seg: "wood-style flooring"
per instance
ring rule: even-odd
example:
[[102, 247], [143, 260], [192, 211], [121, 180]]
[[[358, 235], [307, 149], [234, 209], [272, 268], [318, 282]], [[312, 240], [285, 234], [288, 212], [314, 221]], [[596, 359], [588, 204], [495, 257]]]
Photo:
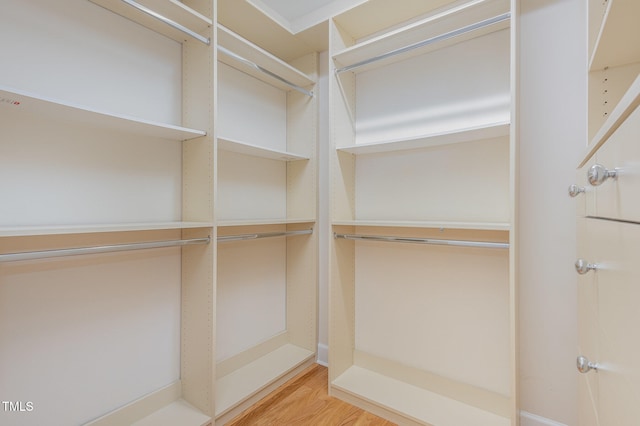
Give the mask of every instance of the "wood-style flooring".
[[395, 426], [395, 424], [367, 412], [335, 398], [328, 396], [328, 372], [326, 367], [315, 364], [283, 385], [228, 423], [228, 426], [266, 425], [273, 426], [299, 426], [303, 425], [324, 426]]

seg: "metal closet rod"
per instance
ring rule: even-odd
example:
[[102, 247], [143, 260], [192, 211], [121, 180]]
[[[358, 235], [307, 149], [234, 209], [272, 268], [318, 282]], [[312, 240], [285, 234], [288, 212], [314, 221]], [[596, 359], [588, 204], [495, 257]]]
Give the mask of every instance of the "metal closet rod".
[[430, 38], [383, 54], [378, 56], [361, 61], [351, 65], [336, 69], [335, 73], [340, 73], [353, 70], [360, 67], [373, 63], [423, 47], [452, 38], [479, 29], [504, 21], [510, 19], [511, 15], [508, 11], [507, 13], [491, 18], [442, 34]]
[[231, 57], [236, 60], [245, 64], [255, 69], [276, 79], [295, 90], [312, 98], [314, 95], [313, 91], [310, 91], [299, 86], [270, 71], [239, 55], [222, 46], [218, 45], [217, 47], [219, 51]]
[[174, 21], [132, 0], [120, 0], [125, 3], [146, 14], [186, 34], [207, 45], [210, 45], [210, 39], [205, 37]]
[[219, 242], [240, 241], [267, 238], [285, 236], [304, 235], [313, 233], [312, 228], [307, 230], [288, 231], [274, 232], [260, 233], [246, 234], [226, 236], [221, 236], [217, 237], [217, 241]]
[[334, 237], [338, 239], [374, 241], [388, 242], [409, 243], [433, 245], [457, 246], [464, 247], [487, 248], [509, 249], [509, 243], [490, 242], [482, 241], [449, 240], [441, 239], [404, 237], [390, 236], [367, 235], [351, 234], [342, 234], [334, 233]]
[[137, 250], [191, 245], [198, 244], [210, 244], [210, 237], [204, 238], [160, 241], [100, 246], [84, 247], [79, 248], [59, 249], [14, 253], [0, 254], [0, 262], [8, 262], [30, 260], [81, 255]]

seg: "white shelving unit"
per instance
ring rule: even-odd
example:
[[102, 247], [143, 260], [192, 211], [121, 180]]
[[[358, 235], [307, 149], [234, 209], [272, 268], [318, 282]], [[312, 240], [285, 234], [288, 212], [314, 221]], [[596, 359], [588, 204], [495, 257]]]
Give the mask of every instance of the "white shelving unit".
[[[401, 424], [457, 425], [462, 424], [517, 425], [516, 393], [514, 242], [514, 161], [516, 148], [513, 109], [514, 74], [512, 5], [509, 1], [483, 0], [462, 2], [443, 1], [423, 5], [407, 18], [402, 9], [389, 15], [405, 17], [394, 20], [384, 14], [380, 4], [365, 4], [335, 17], [330, 23], [330, 55], [335, 76], [330, 77], [332, 151], [330, 155], [332, 235], [330, 258], [330, 394]], [[494, 242], [496, 248], [443, 245], [439, 242]], [[472, 352], [475, 365], [483, 365], [483, 374], [463, 361]], [[361, 25], [364, 16], [376, 17]]]
[[[585, 357], [603, 367], [596, 371], [578, 368], [578, 377], [578, 424], [595, 424], [628, 423], [638, 417], [638, 397], [626, 398], [637, 393], [637, 382], [632, 378], [639, 349], [624, 336], [625, 324], [638, 323], [637, 310], [634, 305], [636, 282], [635, 259], [627, 254], [636, 252], [639, 212], [636, 195], [638, 186], [634, 171], [639, 157], [637, 146], [638, 119], [640, 100], [640, 48], [631, 41], [640, 34], [636, 23], [640, 12], [639, 2], [622, 0], [588, 1], [589, 66], [587, 70], [589, 87], [588, 98], [588, 133], [589, 143], [577, 171], [577, 183], [584, 193], [577, 195], [577, 258], [588, 260], [590, 265], [596, 264], [599, 270], [586, 274], [582, 270], [577, 282], [578, 342], [576, 357]], [[606, 182], [589, 183], [590, 169], [597, 164], [618, 172], [617, 177]]]
[[[213, 112], [215, 91], [214, 68], [205, 65], [215, 63], [215, 0], [174, 1], [140, 1], [142, 5], [197, 36], [191, 36], [138, 9], [138, 2], [96, 1], [65, 0], [55, 5], [40, 1], [8, 4], [2, 28], [22, 40], [15, 48], [5, 49], [6, 59], [19, 64], [20, 73], [8, 68], [0, 76], [0, 111], [3, 135], [1, 148], [4, 169], [20, 161], [22, 173], [2, 190], [6, 208], [0, 216], [0, 252], [25, 252], [177, 240], [215, 238], [212, 169], [214, 162]], [[22, 317], [22, 310], [3, 310], [1, 323], [23, 322], [33, 353], [48, 354], [28, 364], [32, 373], [3, 378], [3, 395], [28, 388], [39, 406], [33, 416], [8, 419], [11, 424], [55, 423], [104, 425], [115, 424], [174, 424], [200, 426], [212, 424], [214, 413], [214, 285], [215, 243], [178, 247], [3, 264], [2, 293], [17, 306], [32, 306], [41, 297], [52, 301], [39, 309], [39, 315]], [[11, 358], [17, 342], [4, 340], [9, 336], [4, 328], [0, 332], [3, 360], [19, 367], [23, 357]], [[64, 414], [46, 402], [58, 400], [62, 394], [74, 399], [83, 408]], [[56, 28], [56, 37], [40, 37], [49, 25]], [[23, 20], [30, 22], [20, 34], [13, 30]], [[91, 334], [73, 324], [87, 324]], [[84, 105], [76, 99], [89, 99], [91, 106]], [[52, 337], [43, 340], [38, 330]], [[24, 208], [22, 217], [14, 211]], [[139, 116], [128, 111], [143, 111]], [[48, 383], [63, 383], [59, 388]]]
[[590, 2], [589, 7], [589, 90], [588, 94], [589, 102], [589, 123], [588, 136], [591, 141], [603, 126], [636, 78], [640, 72], [640, 64], [637, 59], [640, 55], [638, 48], [634, 43], [628, 43], [629, 37], [634, 37], [638, 31], [634, 23], [634, 19], [640, 12], [637, 2], [623, 0], [612, 0], [601, 2]]
[[[218, 246], [217, 290], [216, 423], [224, 424], [281, 384], [314, 362], [316, 350], [317, 234], [314, 230], [317, 212], [317, 98], [311, 95], [315, 85], [318, 67], [316, 53], [310, 52], [290, 65], [220, 24], [218, 30], [219, 71], [218, 76], [218, 203], [216, 211], [219, 241]], [[260, 236], [243, 240], [242, 236]]]

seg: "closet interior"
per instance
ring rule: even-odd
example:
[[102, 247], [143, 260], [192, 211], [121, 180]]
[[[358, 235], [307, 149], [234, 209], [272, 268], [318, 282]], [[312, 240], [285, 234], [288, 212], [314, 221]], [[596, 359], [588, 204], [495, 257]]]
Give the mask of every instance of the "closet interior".
[[[249, 2], [237, 0], [36, 0], [14, 2], [0, 16], [0, 49], [6, 54], [0, 72], [0, 197], [0, 394], [35, 403], [31, 415], [9, 414], [16, 425], [40, 423], [107, 425], [222, 425], [315, 361], [318, 341], [318, 269], [329, 269], [329, 393], [401, 424], [516, 425], [514, 172], [515, 144], [514, 0], [402, 1], [368, 0], [295, 33]], [[329, 145], [319, 145], [319, 52], [328, 51]], [[319, 151], [328, 152], [328, 182], [319, 181]], [[328, 265], [319, 264], [319, 239], [327, 243]], [[318, 229], [319, 211], [329, 211], [330, 229]], [[318, 187], [330, 192], [328, 205], [318, 204]], [[72, 410], [59, 408], [64, 401], [74, 404]]]
[[[330, 305], [330, 387], [332, 394], [401, 424], [473, 425], [508, 425], [515, 420], [515, 362], [513, 256], [513, 162], [512, 11], [508, 0], [461, 2], [425, 2], [416, 20], [416, 9], [387, 11], [380, 2], [368, 2], [333, 18], [330, 23], [330, 98], [332, 141], [331, 163], [332, 189], [331, 203], [332, 235]], [[360, 17], [373, 17], [366, 25]]]

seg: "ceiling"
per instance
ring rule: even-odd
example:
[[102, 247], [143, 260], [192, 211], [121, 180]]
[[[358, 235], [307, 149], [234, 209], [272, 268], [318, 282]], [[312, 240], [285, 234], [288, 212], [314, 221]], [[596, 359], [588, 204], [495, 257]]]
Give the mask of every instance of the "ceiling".
[[368, 0], [247, 0], [247, 2], [254, 6], [293, 34], [300, 32], [326, 21], [332, 16], [349, 9], [359, 4], [366, 2]]
[[259, 7], [259, 3], [261, 3], [275, 12], [282, 17], [286, 19], [290, 22], [292, 22], [319, 9], [324, 7], [333, 2], [333, 0], [307, 0], [303, 1], [285, 0], [255, 0], [251, 1]]

